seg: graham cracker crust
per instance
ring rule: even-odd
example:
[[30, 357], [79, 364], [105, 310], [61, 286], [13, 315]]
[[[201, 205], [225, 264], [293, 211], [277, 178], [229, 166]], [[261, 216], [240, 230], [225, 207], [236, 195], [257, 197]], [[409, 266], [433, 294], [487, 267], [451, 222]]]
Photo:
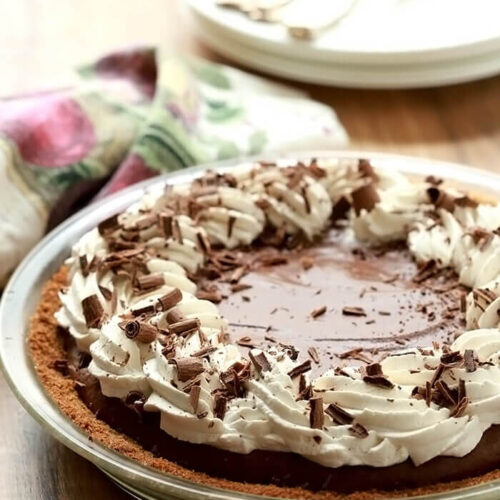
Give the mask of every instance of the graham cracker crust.
[[31, 321], [28, 336], [28, 348], [39, 378], [46, 392], [64, 414], [87, 435], [90, 440], [96, 441], [110, 449], [142, 464], [183, 479], [208, 486], [257, 495], [262, 495], [279, 498], [299, 498], [307, 500], [319, 499], [323, 500], [341, 498], [351, 500], [363, 500], [381, 498], [407, 497], [448, 491], [477, 485], [484, 482], [500, 478], [500, 470], [493, 471], [484, 475], [455, 482], [438, 484], [430, 487], [389, 492], [377, 491], [362, 491], [347, 495], [343, 495], [328, 491], [315, 492], [301, 488], [286, 488], [268, 484], [259, 484], [241, 483], [213, 477], [206, 474], [187, 469], [161, 457], [157, 457], [142, 448], [137, 442], [115, 430], [92, 413], [78, 396], [73, 379], [64, 375], [54, 367], [54, 361], [66, 358], [63, 339], [54, 316], [61, 304], [57, 294], [61, 288], [66, 285], [68, 270], [63, 266], [45, 286], [42, 293], [41, 300]]

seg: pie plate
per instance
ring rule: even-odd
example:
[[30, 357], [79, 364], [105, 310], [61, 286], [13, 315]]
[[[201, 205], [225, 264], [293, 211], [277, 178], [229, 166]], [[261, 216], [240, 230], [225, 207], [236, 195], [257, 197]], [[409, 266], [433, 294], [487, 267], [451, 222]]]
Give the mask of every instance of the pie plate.
[[[227, 162], [194, 167], [145, 181], [93, 204], [72, 217], [46, 236], [24, 260], [17, 269], [6, 288], [0, 306], [0, 360], [5, 377], [18, 400], [31, 415], [48, 433], [68, 447], [100, 468], [120, 485], [137, 497], [145, 498], [229, 499], [258, 498], [252, 495], [214, 488], [192, 482], [151, 469], [121, 455], [96, 442], [92, 441], [63, 414], [47, 395], [37, 377], [28, 354], [26, 338], [30, 319], [39, 301], [43, 285], [61, 265], [70, 252], [71, 246], [86, 232], [96, 226], [98, 222], [138, 201], [144, 193], [167, 183], [174, 184], [186, 182], [200, 175], [207, 168], [222, 170], [246, 160], [234, 160]], [[329, 151], [292, 154], [254, 158], [250, 160], [272, 161], [283, 158], [300, 160], [313, 157], [368, 158], [374, 166], [397, 170], [412, 176], [437, 175], [477, 193], [492, 197], [500, 197], [500, 175], [477, 170], [459, 165], [423, 159], [377, 153]], [[500, 479], [473, 487], [429, 496], [426, 498], [453, 499], [489, 499], [500, 498]]]

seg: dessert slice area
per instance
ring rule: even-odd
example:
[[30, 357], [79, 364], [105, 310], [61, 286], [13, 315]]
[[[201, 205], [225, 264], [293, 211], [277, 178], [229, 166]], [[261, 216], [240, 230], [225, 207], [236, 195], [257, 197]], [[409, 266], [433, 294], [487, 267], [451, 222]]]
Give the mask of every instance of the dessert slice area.
[[[72, 338], [78, 351], [88, 353], [89, 365], [82, 367], [83, 384], [82, 397], [88, 405], [132, 405], [145, 421], [157, 422], [139, 432], [162, 432], [174, 459], [201, 444], [208, 454], [229, 453], [239, 465], [267, 453], [275, 467], [297, 459], [309, 473], [347, 466], [372, 468], [395, 466], [414, 475], [436, 459], [470, 465], [466, 473], [485, 472], [498, 465], [498, 449], [485, 454], [483, 436], [494, 434], [500, 421], [500, 295], [500, 206], [482, 204], [432, 178], [416, 183], [397, 173], [374, 169], [368, 161], [312, 160], [306, 163], [242, 165], [222, 174], [210, 172], [188, 185], [166, 187], [164, 191], [148, 194], [136, 206], [101, 223], [73, 246], [68, 286], [61, 291], [57, 320]], [[316, 490], [325, 479], [324, 472], [310, 483]], [[274, 482], [262, 469], [255, 481]], [[201, 466], [195, 456], [192, 467]]]

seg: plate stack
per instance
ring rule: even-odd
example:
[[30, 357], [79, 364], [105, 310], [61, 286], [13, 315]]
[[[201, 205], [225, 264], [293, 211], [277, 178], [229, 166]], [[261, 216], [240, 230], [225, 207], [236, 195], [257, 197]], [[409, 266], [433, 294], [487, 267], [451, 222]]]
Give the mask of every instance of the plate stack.
[[[275, 75], [306, 82], [360, 88], [397, 88], [437, 86], [474, 80], [500, 73], [500, 5], [498, 0], [280, 0], [283, 5], [279, 12], [294, 8], [293, 16], [272, 17], [266, 21], [254, 19], [255, 11], [244, 13], [237, 9], [218, 4], [216, 0], [188, 0], [187, 4], [198, 33], [209, 46], [223, 55], [244, 65]], [[248, 1], [234, 1], [225, 3], [253, 4]]]

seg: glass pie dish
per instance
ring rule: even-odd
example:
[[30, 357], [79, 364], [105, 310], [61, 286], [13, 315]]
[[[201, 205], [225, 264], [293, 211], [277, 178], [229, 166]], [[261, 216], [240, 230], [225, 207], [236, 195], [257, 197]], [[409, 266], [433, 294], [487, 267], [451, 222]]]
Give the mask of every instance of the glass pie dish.
[[[165, 184], [177, 184], [190, 181], [207, 169], [223, 170], [245, 160], [232, 160], [227, 162], [196, 167], [148, 180], [98, 202], [79, 212], [46, 236], [18, 267], [5, 290], [0, 308], [0, 358], [5, 376], [13, 392], [24, 407], [51, 435], [77, 453], [95, 464], [125, 489], [141, 498], [179, 498], [202, 499], [258, 498], [253, 495], [211, 487], [154, 470], [115, 452], [97, 442], [91, 441], [84, 431], [74, 425], [60, 410], [45, 392], [37, 377], [28, 353], [26, 338], [30, 319], [40, 299], [41, 290], [46, 281], [57, 271], [70, 253], [72, 245], [86, 232], [96, 226], [98, 222], [126, 208], [141, 198], [144, 193]], [[412, 177], [437, 175], [487, 198], [498, 198], [500, 194], [500, 175], [476, 170], [459, 165], [403, 156], [350, 152], [312, 152], [306, 153], [262, 157], [250, 160], [274, 161], [280, 158], [299, 160], [312, 157], [367, 158], [375, 166], [398, 170]], [[500, 479], [472, 487], [430, 495], [425, 498], [470, 499], [500, 498]]]

